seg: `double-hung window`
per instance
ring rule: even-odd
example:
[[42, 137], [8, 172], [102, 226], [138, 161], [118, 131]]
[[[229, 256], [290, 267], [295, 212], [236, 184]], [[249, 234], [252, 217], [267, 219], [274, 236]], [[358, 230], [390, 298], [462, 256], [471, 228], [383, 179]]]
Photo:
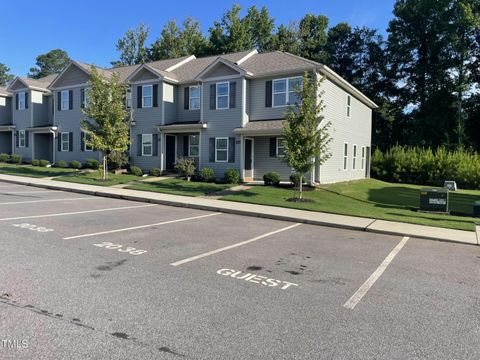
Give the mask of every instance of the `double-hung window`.
[[84, 101], [83, 105], [84, 107], [88, 107], [90, 103], [90, 100], [89, 93], [91, 89], [89, 88], [85, 88], [84, 91]]
[[366, 150], [365, 146], [362, 146], [361, 149], [361, 170], [364, 170], [365, 168], [365, 162]]
[[91, 137], [90, 133], [86, 132], [84, 132], [84, 151], [89, 152], [93, 151], [93, 147], [92, 146], [87, 144], [91, 139]]
[[200, 86], [190, 86], [189, 89], [189, 110], [196, 110], [200, 109]]
[[189, 139], [188, 156], [191, 157], [198, 157], [199, 155], [199, 135], [191, 135], [190, 134]]
[[24, 148], [26, 144], [25, 134], [25, 130], [20, 130], [18, 134], [19, 138], [19, 147]]
[[347, 101], [346, 114], [349, 119], [351, 116], [351, 96], [349, 95], [347, 95]]
[[127, 109], [131, 109], [132, 107], [132, 93], [130, 88], [129, 87], [126, 91], [125, 102], [126, 102], [125, 104]]
[[216, 83], [216, 108], [217, 110], [222, 109], [229, 109], [229, 82], [224, 82], [220, 83]]
[[357, 145], [354, 144], [353, 147], [352, 165], [352, 170], [356, 170], [357, 162]]
[[228, 141], [229, 141], [228, 137], [217, 137], [215, 140], [215, 162], [227, 162], [228, 160]]
[[70, 136], [69, 132], [62, 132], [61, 135], [61, 150], [62, 152], [66, 152], [69, 151], [70, 145]]
[[343, 170], [346, 171], [348, 167], [348, 143], [344, 143], [343, 163]]
[[18, 95], [18, 110], [25, 110], [26, 108], [26, 93], [24, 92], [20, 92]]
[[276, 156], [279, 157], [284, 157], [285, 155], [285, 146], [284, 139], [282, 138], [276, 138]]
[[61, 111], [69, 110], [69, 91], [67, 90], [63, 91], [61, 91]]
[[153, 152], [153, 138], [152, 134], [142, 134], [142, 156], [152, 156]]
[[300, 102], [296, 92], [298, 88], [301, 89], [302, 83], [302, 77], [293, 77], [295, 78], [279, 79], [273, 80], [272, 85], [272, 101], [273, 107], [279, 107], [283, 106], [292, 105], [296, 102]]
[[146, 85], [142, 86], [142, 107], [145, 108], [151, 108], [153, 105], [153, 86], [151, 85]]

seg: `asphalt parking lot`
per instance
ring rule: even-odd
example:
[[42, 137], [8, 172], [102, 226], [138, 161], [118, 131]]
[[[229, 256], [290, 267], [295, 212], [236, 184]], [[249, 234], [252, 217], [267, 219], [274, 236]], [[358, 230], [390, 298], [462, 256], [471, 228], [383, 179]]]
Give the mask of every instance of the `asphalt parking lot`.
[[0, 183], [0, 359], [374, 359], [478, 359], [480, 331], [480, 247], [376, 234], [113, 199]]

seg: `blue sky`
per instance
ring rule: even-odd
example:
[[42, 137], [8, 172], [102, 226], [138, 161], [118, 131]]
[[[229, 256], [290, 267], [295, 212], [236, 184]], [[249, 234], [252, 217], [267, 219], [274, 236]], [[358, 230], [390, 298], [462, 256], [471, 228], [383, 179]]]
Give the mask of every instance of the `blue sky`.
[[187, 16], [191, 16], [199, 20], [205, 33], [214, 20], [219, 20], [224, 12], [235, 3], [240, 4], [244, 10], [250, 6], [255, 5], [259, 8], [266, 5], [277, 25], [300, 19], [305, 13], [323, 14], [328, 16], [331, 26], [343, 20], [353, 25], [374, 27], [384, 33], [392, 14], [394, 0], [307, 0], [285, 1], [281, 0], [255, 1], [217, 1], [209, 0], [193, 1], [189, 0], [165, 1], [153, 0], [133, 1], [118, 0], [114, 1], [86, 0], [79, 2], [52, 0], [39, 1], [28, 0], [24, 1], [9, 1], [2, 4], [2, 27], [4, 31], [0, 44], [0, 63], [5, 63], [15, 75], [25, 76], [34, 64], [36, 56], [55, 48], [65, 49], [71, 58], [100, 66], [108, 66], [111, 61], [117, 59], [115, 44], [125, 31], [144, 21], [151, 29], [149, 43], [159, 36], [165, 22], [172, 18], [180, 22]]

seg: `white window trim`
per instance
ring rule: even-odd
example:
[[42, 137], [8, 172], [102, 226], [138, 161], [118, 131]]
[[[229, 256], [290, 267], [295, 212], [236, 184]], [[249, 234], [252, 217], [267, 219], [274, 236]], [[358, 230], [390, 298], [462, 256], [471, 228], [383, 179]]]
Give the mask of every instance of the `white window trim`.
[[82, 149], [86, 152], [93, 152], [93, 147], [88, 147], [86, 142], [88, 133], [84, 131], [83, 133], [84, 135], [84, 144], [83, 142], [84, 149]]
[[351, 107], [352, 109], [351, 103], [352, 105], [351, 99], [351, 95], [347, 94], [346, 113], [347, 118], [351, 118]]
[[[343, 158], [343, 165], [342, 163], [343, 169], [343, 171], [347, 171], [348, 169], [348, 148], [349, 144], [346, 142], [344, 142], [343, 145], [343, 155], [342, 160]], [[345, 150], [345, 145], [347, 145], [347, 147]]]
[[[141, 143], [142, 149], [142, 156], [149, 157], [153, 156], [153, 134], [142, 134], [142, 145]], [[151, 153], [149, 154], [147, 154], [144, 152], [145, 146], [144, 147], [145, 139], [146, 137], [150, 137], [150, 141]]]
[[[279, 144], [281, 140], [285, 140], [284, 139], [283, 137], [277, 137], [276, 140], [276, 157], [278, 157], [282, 158], [286, 155], [279, 155]], [[282, 148], [283, 146], [283, 148], [285, 152], [285, 147], [283, 144]]]
[[[200, 85], [195, 85], [193, 86], [189, 86], [189, 110], [200, 110], [201, 105], [201, 101], [200, 97], [201, 91]], [[193, 99], [197, 99], [199, 100], [198, 105], [199, 103], [198, 108], [192, 108], [191, 105], [191, 100]], [[191, 96], [192, 92], [192, 88], [198, 88], [198, 97], [193, 97]]]
[[[199, 157], [200, 153], [199, 139], [199, 135], [189, 135], [188, 138], [189, 143], [188, 146], [188, 156], [191, 157]], [[194, 145], [191, 144], [191, 142], [190, 140], [192, 136], [197, 136], [198, 140], [198, 144]], [[192, 146], [195, 147], [199, 148], [198, 149], [197, 155], [191, 155], [191, 148]]]
[[[273, 79], [272, 82], [272, 108], [277, 108], [286, 107], [290, 105], [288, 101], [289, 97], [289, 82], [294, 79], [302, 79], [302, 77], [300, 76], [295, 76], [293, 77], [285, 78]], [[283, 81], [284, 80], [286, 81], [285, 94], [285, 104], [283, 105], [275, 105], [275, 94], [281, 94], [284, 92], [275, 92], [275, 88], [274, 84], [279, 81]]]
[[353, 144], [352, 151], [352, 169], [353, 171], [357, 170], [358, 151], [358, 149], [357, 144]]
[[[230, 89], [230, 83], [228, 82], [220, 82], [216, 83], [216, 110], [222, 110], [229, 109]], [[225, 107], [218, 107], [218, 97], [219, 99], [218, 89], [219, 85], [225, 85], [223, 84], [227, 84], [227, 94], [225, 95], [219, 95], [223, 97], [227, 96], [227, 106]]]
[[361, 149], [361, 170], [365, 170], [366, 150], [365, 146], [362, 146]]
[[[25, 130], [19, 130], [19, 148], [25, 148], [26, 146], [26, 137]], [[23, 146], [22, 143], [22, 137], [23, 139]]]
[[[61, 152], [68, 152], [70, 148], [70, 136], [69, 132], [62, 132], [60, 133], [61, 139]], [[65, 142], [63, 139], [63, 135], [65, 134], [67, 135], [67, 139]], [[64, 150], [64, 144], [67, 144], [67, 150]]]
[[[216, 137], [215, 140], [215, 162], [228, 162], [229, 152], [229, 138], [227, 137]], [[217, 146], [218, 140], [222, 140], [225, 139], [227, 144], [226, 149], [217, 149]], [[217, 155], [217, 151], [226, 151], [226, 160], [218, 160]]]
[[[152, 108], [153, 106], [153, 85], [149, 84], [151, 85], [142, 85], [142, 108]], [[149, 106], [145, 106], [145, 98], [151, 98], [151, 105]], [[151, 95], [149, 96], [145, 96], [145, 88], [150, 88], [151, 90]]]
[[[61, 91], [61, 108], [60, 106], [61, 111], [65, 111], [69, 110], [69, 103], [70, 101], [69, 96], [69, 92], [68, 90], [65, 90]], [[66, 94], [66, 100], [64, 98], [64, 94]], [[66, 106], [64, 109], [64, 104], [66, 102]]]
[[26, 92], [20, 92], [18, 93], [19, 97], [18, 106], [18, 110], [26, 110]]

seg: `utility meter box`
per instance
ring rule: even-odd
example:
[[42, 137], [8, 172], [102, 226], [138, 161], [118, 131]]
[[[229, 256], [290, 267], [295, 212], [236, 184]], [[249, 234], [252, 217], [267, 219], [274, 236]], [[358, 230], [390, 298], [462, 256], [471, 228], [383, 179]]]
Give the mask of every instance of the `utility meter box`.
[[425, 188], [420, 190], [420, 211], [448, 213], [449, 211], [449, 190], [444, 188]]

